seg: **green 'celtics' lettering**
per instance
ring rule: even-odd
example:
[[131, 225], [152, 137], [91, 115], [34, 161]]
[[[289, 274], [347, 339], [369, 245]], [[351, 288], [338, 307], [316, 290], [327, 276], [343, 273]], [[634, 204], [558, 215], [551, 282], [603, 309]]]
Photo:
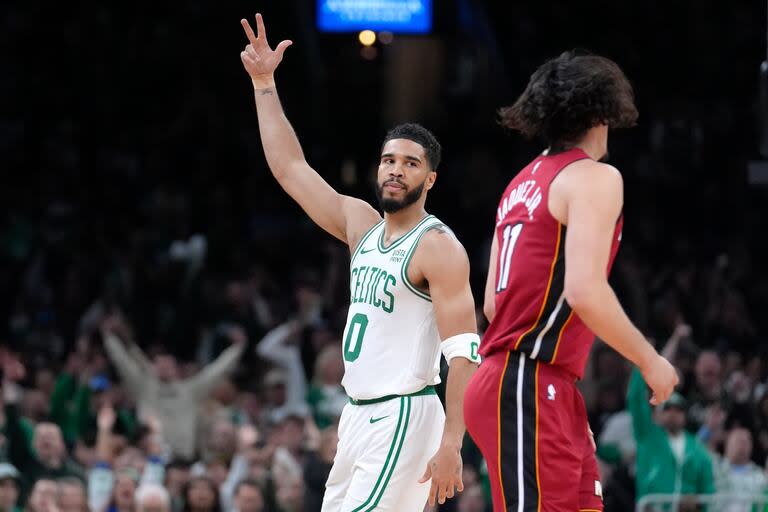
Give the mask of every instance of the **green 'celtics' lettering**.
[[384, 294], [388, 296], [390, 300], [388, 305], [383, 305], [382, 308], [385, 312], [390, 313], [394, 310], [394, 295], [388, 290], [388, 286], [391, 280], [392, 286], [396, 285], [396, 280], [394, 276], [388, 275], [385, 282], [384, 287]]
[[375, 281], [376, 277], [378, 276], [379, 270], [377, 267], [372, 267], [371, 272], [371, 277], [368, 281], [368, 283], [366, 288], [365, 303], [372, 303], [371, 297], [372, 293], [375, 293], [375, 289], [372, 285]]
[[386, 271], [375, 267], [360, 266], [352, 269], [350, 281], [352, 285], [351, 302], [355, 304], [360, 303], [370, 304], [376, 308], [380, 308], [387, 313], [392, 313], [395, 306], [395, 299], [392, 288], [397, 285], [397, 278]]
[[352, 303], [362, 302], [359, 298], [359, 293], [363, 280], [363, 272], [369, 267], [363, 266], [353, 270], [353, 274], [355, 279], [355, 289], [352, 296]]
[[[357, 268], [353, 268], [351, 272], [351, 273], [350, 283], [356, 283], [356, 278], [358, 273], [358, 269]], [[356, 292], [357, 288], [354, 289], [356, 290], [352, 293], [351, 300], [352, 303], [356, 303], [356, 298], [355, 300]]]
[[381, 270], [379, 274], [377, 275], [376, 280], [374, 287], [373, 300], [372, 305], [377, 308], [380, 307], [383, 301], [378, 298], [376, 293], [376, 289], [378, 289], [380, 283], [383, 276], [384, 276], [388, 273], [382, 270]]
[[[370, 267], [362, 267], [360, 273], [362, 276], [360, 289], [360, 293], [357, 300], [357, 303], [364, 302], [365, 297], [365, 287], [368, 276], [370, 271]], [[365, 269], [365, 273], [363, 275], [362, 269]]]

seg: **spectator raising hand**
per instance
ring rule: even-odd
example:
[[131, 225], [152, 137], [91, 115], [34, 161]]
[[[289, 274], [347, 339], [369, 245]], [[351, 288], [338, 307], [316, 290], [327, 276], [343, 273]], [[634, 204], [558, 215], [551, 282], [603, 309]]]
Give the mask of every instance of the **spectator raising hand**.
[[122, 378], [126, 391], [137, 404], [140, 417], [145, 417], [148, 410], [157, 415], [173, 455], [191, 459], [197, 451], [199, 429], [201, 420], [199, 404], [227, 374], [234, 370], [244, 351], [246, 338], [242, 328], [232, 328], [229, 332], [233, 345], [222, 353], [216, 360], [188, 379], [180, 379], [176, 358], [167, 353], [156, 355], [152, 363], [130, 338], [120, 338], [130, 331], [125, 324], [113, 318], [108, 318], [102, 325], [102, 333], [107, 353]]
[[227, 334], [231, 342], [235, 345], [243, 345], [247, 343], [247, 335], [245, 331], [242, 327], [238, 326], [230, 326], [227, 330]]
[[[693, 436], [685, 430], [686, 420], [686, 401], [677, 391], [665, 402], [658, 405], [655, 418], [649, 402], [646, 383], [638, 370], [634, 369], [631, 374], [627, 399], [627, 403], [632, 419], [633, 431], [637, 446], [636, 473], [636, 486], [638, 499], [648, 494], [710, 494], [714, 492], [712, 465], [710, 458], [704, 446]], [[674, 360], [674, 353], [680, 338], [673, 336], [661, 354]]]
[[112, 432], [115, 424], [116, 414], [114, 409], [111, 404], [105, 403], [100, 409], [98, 413], [97, 420], [98, 431], [97, 436], [97, 454], [101, 462], [112, 464], [116, 455], [113, 445]]
[[260, 435], [258, 429], [252, 425], [248, 424], [241, 426], [238, 430], [238, 452], [242, 453], [242, 452], [255, 445], [255, 444], [259, 439]]
[[2, 366], [3, 376], [2, 374], [3, 382], [16, 383], [25, 377], [26, 373], [26, 370], [24, 366], [19, 360], [17, 356], [13, 354], [4, 347], [0, 347], [0, 363]]

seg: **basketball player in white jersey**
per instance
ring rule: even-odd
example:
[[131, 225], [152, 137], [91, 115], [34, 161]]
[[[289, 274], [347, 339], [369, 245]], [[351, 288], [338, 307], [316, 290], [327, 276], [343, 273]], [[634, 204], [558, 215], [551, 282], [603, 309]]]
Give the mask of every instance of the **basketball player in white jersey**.
[[[450, 230], [424, 209], [427, 192], [434, 186], [441, 148], [431, 133], [419, 125], [401, 125], [386, 134], [378, 169], [377, 191], [384, 218], [367, 202], [337, 193], [306, 162], [299, 143], [281, 107], [275, 87], [274, 73], [291, 41], [283, 41], [273, 50], [268, 46], [262, 17], [256, 14], [258, 37], [245, 19], [241, 21], [250, 42], [240, 56], [253, 83], [262, 142], [269, 167], [282, 187], [320, 227], [347, 244], [351, 252], [351, 303], [343, 339], [345, 374], [342, 383], [351, 399], [340, 419], [338, 452], [326, 486], [322, 512], [356, 512], [376, 510], [421, 512], [427, 502], [443, 501], [462, 489], [460, 448], [464, 437], [463, 392], [479, 361], [474, 303], [469, 284], [469, 264], [465, 251]], [[449, 363], [445, 414], [435, 392], [441, 351]]]

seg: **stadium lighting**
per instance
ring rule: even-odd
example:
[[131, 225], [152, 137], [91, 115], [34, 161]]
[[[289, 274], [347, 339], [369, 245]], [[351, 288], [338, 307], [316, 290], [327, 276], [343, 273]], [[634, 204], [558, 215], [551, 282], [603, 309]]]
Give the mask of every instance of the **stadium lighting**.
[[372, 46], [376, 41], [376, 33], [371, 30], [364, 30], [359, 33], [358, 38], [361, 44], [365, 46]]

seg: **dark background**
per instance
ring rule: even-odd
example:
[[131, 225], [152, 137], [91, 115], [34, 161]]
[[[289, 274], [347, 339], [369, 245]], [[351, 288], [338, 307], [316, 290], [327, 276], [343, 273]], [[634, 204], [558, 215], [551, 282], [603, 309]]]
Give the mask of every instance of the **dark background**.
[[[76, 5], [4, 2], [0, 34], [3, 51], [0, 79], [0, 161], [4, 174], [2, 193], [4, 238], [24, 229], [23, 245], [3, 252], [1, 310], [5, 318], [16, 307], [24, 269], [42, 251], [59, 249], [66, 254], [65, 268], [75, 267], [79, 301], [87, 302], [100, 288], [105, 265], [132, 252], [135, 232], [155, 228], [171, 239], [202, 231], [212, 243], [205, 273], [237, 273], [256, 262], [273, 271], [275, 259], [286, 262], [274, 247], [292, 248], [296, 259], [307, 257], [329, 238], [315, 230], [272, 180], [261, 153], [249, 83], [237, 57], [245, 41], [237, 20], [263, 10], [272, 42], [291, 37], [295, 42], [277, 74], [284, 107], [300, 135], [309, 161], [341, 191], [373, 199], [369, 182], [381, 138], [388, 127], [401, 120], [421, 121], [433, 130], [446, 147], [439, 186], [430, 197], [429, 208], [454, 228], [471, 253], [478, 293], [485, 271], [483, 250], [490, 233], [491, 220], [502, 186], [541, 147], [504, 133], [496, 122], [495, 111], [515, 98], [538, 63], [564, 50], [579, 47], [616, 59], [634, 83], [641, 117], [639, 127], [611, 138], [612, 161], [625, 175], [627, 224], [619, 266], [628, 253], [656, 268], [671, 261], [712, 262], [718, 253], [737, 248], [755, 256], [765, 228], [765, 192], [746, 183], [746, 163], [757, 156], [757, 69], [765, 53], [764, 5], [754, 2], [679, 1], [662, 7], [646, 2], [487, 2], [463, 0], [436, 2], [434, 34], [423, 37], [396, 36], [392, 46], [378, 46], [375, 60], [362, 59], [355, 34], [329, 35], [315, 31], [313, 2], [156, 2], [80, 3]], [[765, 277], [756, 263], [749, 294], [755, 312], [765, 305]], [[183, 205], [170, 212], [150, 212], [149, 199], [160, 194]], [[351, 181], [341, 183], [341, 166], [352, 166]], [[51, 279], [66, 279], [60, 268]], [[52, 229], [62, 232], [51, 242]]]

